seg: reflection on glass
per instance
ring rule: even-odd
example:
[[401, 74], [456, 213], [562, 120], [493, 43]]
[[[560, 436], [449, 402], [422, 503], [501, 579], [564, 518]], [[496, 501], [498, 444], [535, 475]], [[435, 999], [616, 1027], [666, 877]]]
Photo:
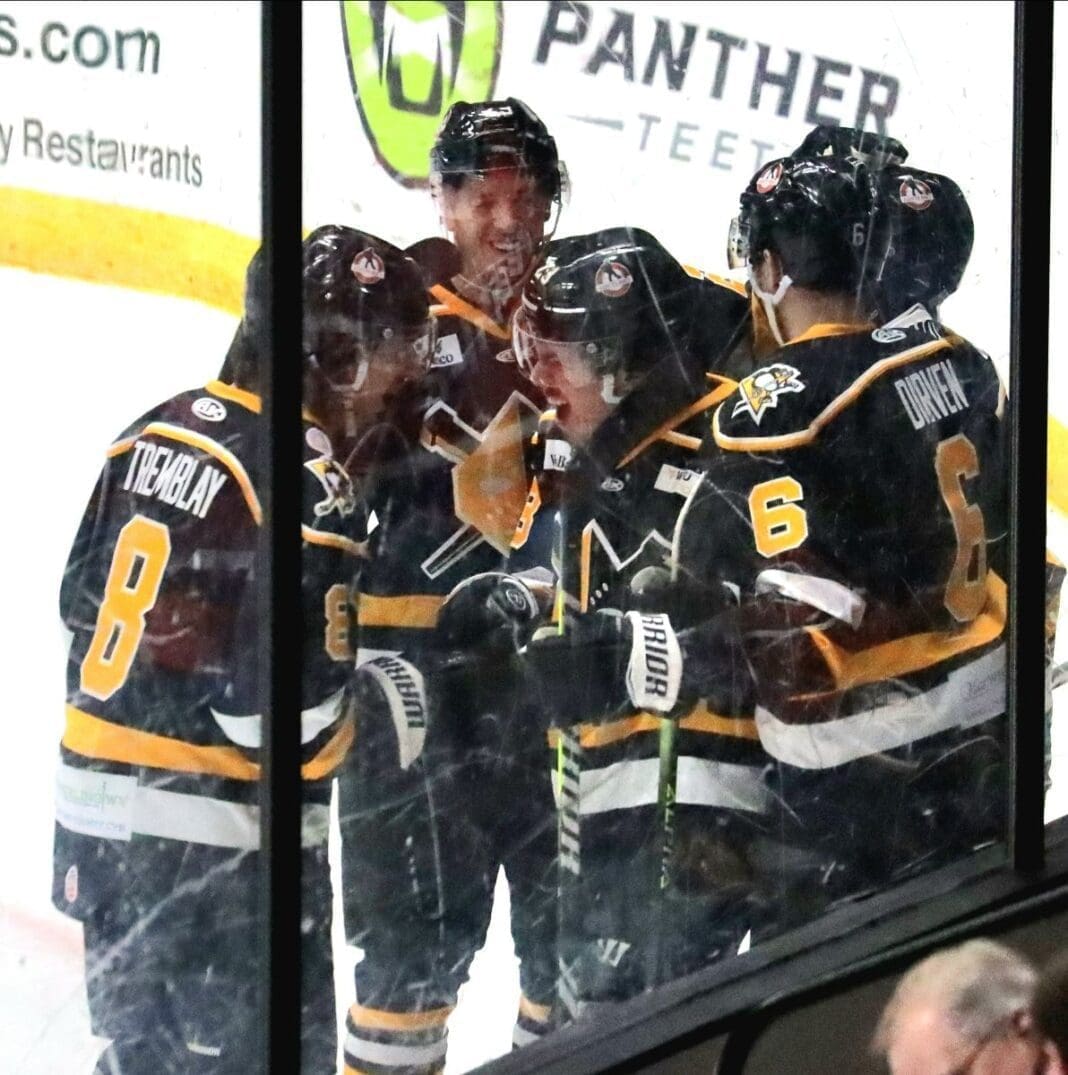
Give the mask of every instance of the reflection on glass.
[[[1009, 86], [1008, 5], [981, 23], [984, 78], [939, 75], [947, 101], [936, 122], [928, 76], [943, 59], [924, 34], [904, 34], [894, 4], [838, 46], [857, 55], [832, 61], [809, 16], [784, 15], [774, 44], [760, 44], [743, 7], [716, 9], [739, 26], [696, 26], [690, 5], [635, 5], [633, 13], [577, 5], [515, 6], [490, 34], [486, 5], [425, 6], [416, 19], [390, 5], [344, 4], [342, 36], [359, 124], [346, 135], [320, 119], [341, 106], [318, 68], [306, 80], [305, 370], [331, 458], [353, 484], [350, 512], [324, 500], [324, 517], [351, 546], [349, 585], [326, 610], [326, 655], [350, 669], [345, 706], [356, 730], [337, 784], [340, 846], [334, 880], [356, 966], [339, 975], [346, 1071], [458, 1071], [702, 967], [733, 957], [848, 900], [956, 860], [1002, 837], [1005, 797], [1006, 450], [1002, 381], [1007, 359], [1008, 110], [987, 97]], [[308, 46], [340, 63], [336, 26], [308, 13]], [[518, 968], [499, 959], [481, 997], [475, 956], [507, 950], [509, 926]], [[317, 634], [304, 648], [310, 679], [324, 648]], [[698, 85], [700, 43], [712, 84]]]

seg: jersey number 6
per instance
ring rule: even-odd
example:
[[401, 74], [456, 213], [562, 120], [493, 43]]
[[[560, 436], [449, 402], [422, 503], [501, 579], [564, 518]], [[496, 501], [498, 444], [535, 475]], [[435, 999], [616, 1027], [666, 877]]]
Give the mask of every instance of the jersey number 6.
[[105, 585], [104, 594], [91, 643], [81, 666], [80, 684], [83, 692], [101, 700], [109, 699], [125, 682], [145, 628], [145, 615], [154, 606], [171, 552], [170, 534], [167, 526], [137, 514], [120, 531]]
[[756, 548], [763, 557], [771, 557], [800, 546], [808, 537], [808, 526], [806, 510], [800, 505], [804, 495], [801, 484], [793, 477], [782, 476], [758, 484], [752, 488], [748, 500]]
[[979, 473], [979, 463], [974, 444], [962, 433], [939, 442], [936, 449], [935, 466], [940, 492], [952, 519], [957, 545], [955, 559], [947, 581], [944, 605], [959, 623], [969, 622], [979, 614], [986, 600], [986, 540], [984, 518], [978, 505], [967, 503], [962, 484], [963, 479], [975, 479]]

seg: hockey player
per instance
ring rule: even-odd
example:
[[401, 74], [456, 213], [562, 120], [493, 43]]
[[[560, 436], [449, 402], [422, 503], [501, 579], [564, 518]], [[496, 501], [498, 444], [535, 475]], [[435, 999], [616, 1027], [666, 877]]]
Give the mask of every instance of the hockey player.
[[445, 1024], [472, 958], [485, 941], [498, 869], [505, 864], [523, 995], [513, 1039], [518, 1045], [547, 1030], [555, 983], [552, 952], [555, 929], [555, 834], [552, 804], [541, 761], [529, 762], [525, 747], [501, 739], [498, 723], [470, 712], [439, 716], [432, 736], [416, 706], [405, 713], [399, 695], [374, 683], [399, 675], [407, 692], [440, 646], [434, 631], [446, 594], [468, 579], [501, 567], [527, 493], [522, 444], [544, 401], [518, 369], [510, 352], [509, 316], [562, 201], [566, 178], [554, 141], [539, 118], [522, 101], [510, 100], [455, 104], [444, 119], [431, 155], [431, 191], [454, 245], [438, 238], [410, 248], [427, 268], [438, 334], [431, 375], [405, 428], [410, 447], [376, 468], [364, 488], [376, 522], [357, 600], [359, 655], [367, 674], [356, 683], [360, 702], [369, 714], [397, 714], [396, 732], [388, 715], [370, 720], [383, 734], [361, 738], [341, 784], [341, 821], [347, 936], [366, 953], [356, 969], [357, 1003], [349, 1013], [346, 1058], [355, 1071], [438, 1071], [445, 1060]]
[[[660, 622], [684, 626], [721, 601], [718, 582], [692, 578], [679, 587], [672, 540], [700, 478], [698, 450], [712, 410], [735, 386], [704, 372], [720, 363], [703, 345], [716, 338], [726, 348], [746, 316], [747, 304], [734, 290], [722, 287], [718, 312], [704, 308], [714, 323], [698, 324], [693, 312], [705, 285], [686, 272], [652, 235], [638, 229], [614, 228], [553, 242], [524, 292], [514, 322], [515, 350], [521, 366], [546, 396], [551, 408], [539, 436], [555, 491], [523, 519], [531, 531], [559, 517], [554, 561], [559, 571], [555, 630], [524, 647], [526, 693], [536, 704], [516, 714], [518, 719], [550, 718], [556, 755], [560, 876], [559, 997], [565, 1017], [586, 1014], [735, 951], [766, 900], [753, 883], [759, 872], [752, 861], [768, 825], [770, 801], [762, 780], [763, 757], [746, 691], [728, 674], [691, 703], [675, 725], [661, 720], [658, 696], [676, 673], [677, 656], [659, 650]], [[642, 677], [636, 664], [645, 612], [650, 614], [645, 658], [659, 665], [664, 682]]]
[[[61, 614], [73, 635], [68, 664], [68, 700], [58, 779], [53, 898], [59, 910], [83, 922], [90, 1015], [94, 1034], [113, 1039], [96, 1068], [103, 1075], [176, 1071], [227, 1074], [245, 1070], [259, 1015], [258, 791], [262, 701], [257, 690], [257, 588], [263, 584], [256, 555], [260, 522], [260, 398], [264, 278], [259, 254], [248, 267], [244, 316], [225, 364], [234, 380], [184, 392], [147, 412], [113, 444], [73, 545], [62, 585]], [[350, 535], [355, 502], [349, 477], [333, 456], [330, 434], [345, 436], [346, 394], [372, 381], [368, 367], [381, 352], [393, 377], [422, 375], [433, 339], [422, 279], [413, 263], [387, 244], [359, 232], [322, 228], [305, 243], [306, 400], [324, 408], [325, 425], [306, 414], [304, 432], [303, 578], [309, 634], [304, 640], [303, 777], [304, 980], [303, 1072], [334, 1072], [337, 1044], [330, 941], [331, 894], [326, 852], [330, 779], [351, 744], [354, 729], [343, 705], [350, 654], [347, 642], [349, 582], [364, 549]], [[378, 289], [388, 291], [406, 316], [391, 323], [366, 315]], [[359, 263], [373, 268], [362, 281], [352, 268]]]
[[1001, 833], [1004, 792], [1006, 447], [998, 377], [988, 357], [945, 329], [918, 303], [880, 326], [867, 317], [873, 183], [863, 164], [833, 155], [771, 161], [744, 191], [731, 243], [737, 265], [745, 264], [782, 348], [714, 412], [714, 454], [679, 537], [680, 557], [697, 561], [706, 548], [703, 578], [713, 573], [737, 586], [741, 603], [728, 617], [703, 629], [710, 650], [743, 651], [753, 670], [759, 740], [778, 763], [770, 786], [779, 804], [781, 838], [817, 864], [815, 903], [879, 886], [967, 851]]

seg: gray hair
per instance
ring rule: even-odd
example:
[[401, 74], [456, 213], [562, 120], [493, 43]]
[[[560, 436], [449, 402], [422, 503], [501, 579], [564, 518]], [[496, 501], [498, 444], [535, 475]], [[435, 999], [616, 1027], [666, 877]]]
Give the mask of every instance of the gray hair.
[[923, 1004], [943, 1013], [949, 1026], [965, 1041], [974, 1044], [1010, 1033], [1018, 1013], [1030, 1010], [1037, 982], [1037, 972], [1026, 959], [1011, 949], [992, 941], [977, 939], [930, 956], [912, 968], [902, 977], [883, 1013], [873, 1041], [873, 1050], [882, 1056], [888, 1052], [902, 1009]]

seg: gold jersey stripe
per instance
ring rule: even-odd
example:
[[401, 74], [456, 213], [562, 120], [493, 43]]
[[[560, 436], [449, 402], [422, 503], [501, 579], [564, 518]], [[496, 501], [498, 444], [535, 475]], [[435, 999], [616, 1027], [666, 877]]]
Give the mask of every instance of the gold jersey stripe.
[[518, 1011], [520, 1015], [533, 1021], [545, 1023], [549, 1021], [552, 1013], [552, 1006], [536, 1003], [524, 994], [520, 995]]
[[316, 530], [302, 523], [301, 529], [303, 540], [311, 544], [327, 547], [334, 548], [360, 558], [366, 558], [368, 554], [366, 542], [357, 542], [349, 538], [334, 533]]
[[788, 341], [785, 346], [791, 346], [809, 340], [870, 332], [876, 327], [871, 322], [845, 323], [828, 322], [814, 324], [798, 336]]
[[674, 415], [657, 428], [622, 457], [616, 465], [616, 469], [621, 469], [639, 455], [652, 443], [661, 439], [666, 439], [666, 435], [691, 418], [720, 402], [732, 393], [736, 387], [736, 383], [726, 378], [721, 378], [721, 383], [713, 390], [680, 412]]
[[243, 755], [237, 748], [228, 746], [203, 746], [113, 723], [80, 710], [68, 704], [66, 708], [66, 727], [62, 742], [66, 748], [85, 757], [186, 773], [195, 773], [255, 782], [259, 777], [259, 766]]
[[924, 344], [883, 360], [871, 366], [844, 391], [838, 396], [804, 429], [791, 433], [770, 436], [734, 437], [722, 433], [719, 424], [720, 409], [713, 416], [713, 433], [716, 444], [726, 450], [751, 452], [788, 449], [804, 446], [814, 442], [820, 430], [850, 405], [874, 382], [884, 375], [904, 365], [921, 360], [943, 350], [951, 349], [950, 343], [944, 339]]
[[733, 291], [743, 298], [747, 296], [746, 286], [743, 282], [713, 273], [685, 263], [682, 268], [690, 276], [697, 279], [704, 279]]
[[239, 316], [242, 310], [245, 269], [259, 241], [218, 225], [163, 213], [86, 199], [5, 186], [0, 188], [0, 217], [18, 221], [18, 228], [7, 231], [0, 253], [2, 263], [36, 272], [194, 300]]
[[229, 470], [240, 488], [256, 524], [262, 523], [262, 508], [247, 472], [236, 456], [224, 447], [208, 437], [165, 422], [151, 422], [138, 433], [113, 444], [106, 453], [110, 459], [131, 449], [138, 437], [154, 435], [181, 442], [213, 456]]
[[261, 414], [262, 404], [260, 397], [251, 392], [217, 380], [213, 380], [206, 385], [206, 390], [219, 397], [237, 403], [246, 409], [256, 414]]
[[356, 601], [358, 625], [368, 627], [389, 627], [432, 628], [436, 625], [439, 613], [446, 597], [439, 595], [408, 595], [393, 597], [386, 597], [363, 593], [358, 593]]
[[454, 1008], [450, 1006], [418, 1012], [397, 1012], [371, 1008], [354, 1003], [349, 1010], [349, 1016], [356, 1025], [364, 1028], [400, 1031], [413, 1031], [437, 1028], [444, 1025]]
[[[836, 692], [879, 681], [896, 678], [931, 667], [945, 660], [987, 644], [1002, 635], [1006, 621], [1006, 584], [992, 570], [987, 577], [987, 596], [985, 608], [967, 628], [958, 631], [928, 632], [908, 636], [853, 652], [834, 642], [819, 628], [804, 629], [823, 658], [834, 679]], [[793, 696], [798, 701], [817, 699], [833, 692], [824, 691]]]
[[355, 726], [352, 718], [344, 718], [336, 732], [316, 756], [301, 766], [302, 779], [310, 781], [320, 780], [332, 774], [344, 760], [354, 740]]
[[[85, 757], [177, 772], [193, 773], [256, 782], [262, 773], [259, 764], [251, 761], [236, 747], [198, 745], [117, 724], [80, 710], [68, 704], [66, 708], [66, 725], [62, 743], [68, 749]], [[301, 766], [302, 779], [317, 780], [330, 774], [343, 760], [354, 738], [354, 727], [351, 719], [346, 719], [316, 757]]]
[[438, 301], [438, 305], [431, 307], [431, 313], [436, 316], [455, 315], [467, 321], [487, 334], [508, 342], [511, 338], [510, 331], [499, 325], [484, 312], [439, 284], [429, 288], [430, 292]]
[[[644, 712], [623, 719], [602, 723], [583, 723], [576, 727], [581, 746], [587, 748], [604, 747], [642, 733], [659, 732], [662, 715]], [[759, 736], [754, 718], [740, 717], [724, 717], [709, 710], [705, 703], [699, 703], [692, 711], [677, 722], [682, 730], [758, 741]], [[550, 729], [548, 736], [549, 745], [555, 748], [560, 740], [560, 729]]]

